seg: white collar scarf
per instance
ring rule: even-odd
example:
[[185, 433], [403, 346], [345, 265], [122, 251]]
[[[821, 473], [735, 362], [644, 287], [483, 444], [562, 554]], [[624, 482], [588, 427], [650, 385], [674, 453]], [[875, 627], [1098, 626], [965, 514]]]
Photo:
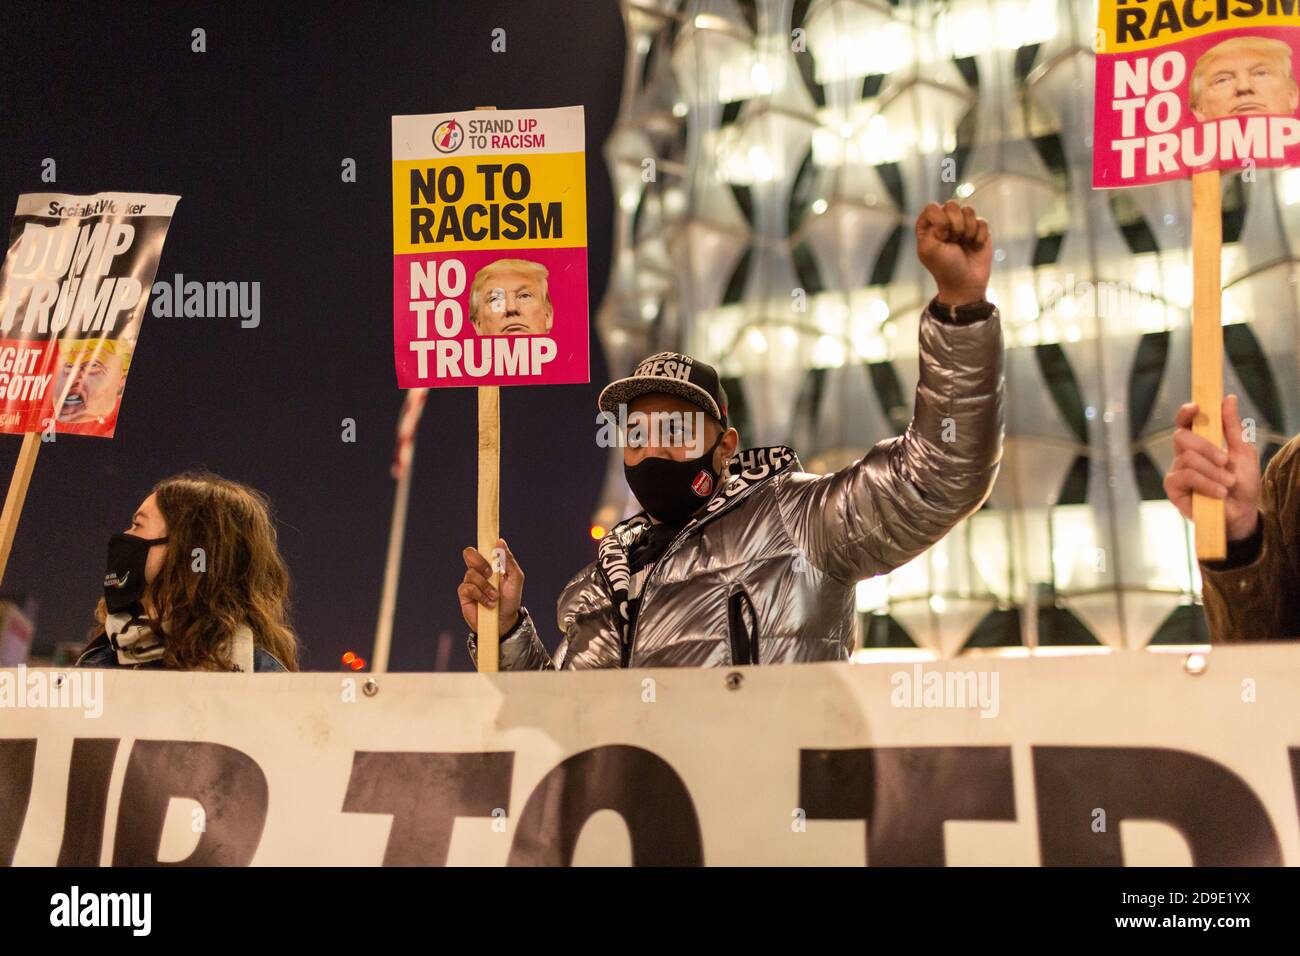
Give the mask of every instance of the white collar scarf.
[[[162, 659], [166, 647], [152, 631], [145, 619], [124, 612], [107, 615], [105, 622], [105, 630], [111, 645], [115, 650], [119, 665], [132, 666]], [[247, 626], [241, 625], [235, 632], [231, 640], [230, 655], [233, 665], [231, 671], [249, 673], [254, 672], [254, 642], [252, 632]]]
[[[787, 469], [802, 470], [797, 456], [793, 450], [785, 446], [772, 446], [742, 450], [729, 464], [725, 475], [702, 512], [694, 516], [675, 535], [660, 559], [666, 556], [676, 542], [684, 539], [689, 532], [739, 501], [748, 491]], [[623, 667], [629, 664], [632, 640], [629, 604], [632, 584], [628, 551], [652, 525], [650, 519], [644, 511], [621, 522], [602, 538], [597, 550], [597, 566], [611, 595], [611, 603], [618, 616], [616, 623], [620, 631]]]

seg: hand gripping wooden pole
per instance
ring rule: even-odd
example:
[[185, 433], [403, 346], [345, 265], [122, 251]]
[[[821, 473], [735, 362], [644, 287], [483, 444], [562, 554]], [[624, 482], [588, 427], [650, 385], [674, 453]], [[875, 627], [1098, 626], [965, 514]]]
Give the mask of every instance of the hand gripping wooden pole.
[[2, 583], [37, 456], [42, 443], [40, 433], [30, 432], [24, 435], [23, 441], [0, 518], [0, 583]]
[[[478, 463], [477, 546], [480, 553], [492, 567], [490, 583], [500, 594], [501, 574], [504, 567], [504, 557], [497, 554], [497, 541], [499, 537], [499, 477], [500, 443], [499, 386], [479, 386], [478, 390]], [[499, 601], [492, 609], [480, 604], [477, 614], [477, 662], [479, 672], [493, 673], [499, 670]], [[479, 106], [479, 110], [492, 110], [494, 106]]]
[[[1223, 343], [1221, 319], [1221, 249], [1222, 233], [1220, 172], [1215, 170], [1192, 174], [1192, 265], [1193, 269], [1191, 398], [1198, 408], [1192, 431], [1218, 447], [1223, 447], [1222, 417], [1223, 385]], [[1222, 559], [1226, 556], [1225, 501], [1194, 493], [1192, 505], [1197, 557], [1201, 561]]]

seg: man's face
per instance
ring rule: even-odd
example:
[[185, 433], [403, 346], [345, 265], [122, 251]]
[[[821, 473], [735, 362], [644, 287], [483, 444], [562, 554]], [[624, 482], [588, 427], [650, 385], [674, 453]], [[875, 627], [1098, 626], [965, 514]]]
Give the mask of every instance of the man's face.
[[[624, 464], [632, 468], [648, 457], [657, 457], [679, 461], [696, 458], [712, 445], [721, 431], [720, 424], [701, 411], [699, 407], [674, 395], [662, 394], [646, 394], [635, 399], [628, 404], [628, 432], [623, 449]], [[715, 466], [734, 452], [740, 436], [734, 429], [728, 429], [715, 451]], [[634, 435], [637, 441], [627, 441]]]
[[477, 317], [477, 329], [480, 335], [535, 335], [549, 332], [552, 325], [552, 317], [547, 309], [541, 281], [522, 272], [511, 270], [500, 270], [489, 273], [484, 284]]
[[86, 352], [68, 357], [60, 367], [56, 383], [55, 400], [63, 395], [63, 403], [57, 415], [59, 421], [70, 423], [96, 421], [111, 415], [121, 394], [124, 376], [122, 356], [101, 351], [99, 356]]
[[1243, 48], [1213, 55], [1206, 65], [1201, 85], [1197, 108], [1192, 111], [1199, 122], [1232, 115], [1271, 114], [1295, 114], [1300, 96], [1295, 84], [1288, 76], [1286, 65], [1277, 56], [1247, 48]]

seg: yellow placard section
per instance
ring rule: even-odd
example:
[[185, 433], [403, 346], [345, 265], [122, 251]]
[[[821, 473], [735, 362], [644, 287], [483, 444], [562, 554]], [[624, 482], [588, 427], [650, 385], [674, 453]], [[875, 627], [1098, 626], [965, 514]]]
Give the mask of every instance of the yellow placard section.
[[1300, 27], [1300, 0], [1126, 0], [1099, 0], [1098, 24], [1094, 47], [1096, 53], [1119, 53], [1156, 48], [1193, 38], [1232, 29], [1252, 27]]
[[478, 248], [564, 248], [586, 246], [585, 156], [583, 152], [545, 154], [517, 154], [393, 162], [393, 246], [395, 255], [428, 251], [460, 251]]

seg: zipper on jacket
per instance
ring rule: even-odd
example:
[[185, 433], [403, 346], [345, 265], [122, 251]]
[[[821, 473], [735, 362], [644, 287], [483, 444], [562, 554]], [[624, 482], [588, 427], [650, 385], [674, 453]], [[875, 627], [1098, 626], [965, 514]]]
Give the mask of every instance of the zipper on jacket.
[[[643, 618], [646, 602], [655, 573], [660, 565], [673, 554], [679, 545], [694, 532], [703, 528], [706, 524], [731, 510], [740, 502], [748, 498], [755, 488], [759, 487], [775, 475], [770, 475], [761, 482], [752, 485], [715, 512], [696, 522], [689, 522], [671, 542], [651, 568], [647, 575], [641, 591], [636, 618], [630, 629], [623, 655], [623, 667], [630, 667], [634, 648], [636, 633]], [[723, 492], [726, 482], [720, 482], [714, 496]], [[749, 603], [752, 614], [753, 608], [746, 593], [744, 600]], [[779, 468], [774, 474], [780, 474]]]

